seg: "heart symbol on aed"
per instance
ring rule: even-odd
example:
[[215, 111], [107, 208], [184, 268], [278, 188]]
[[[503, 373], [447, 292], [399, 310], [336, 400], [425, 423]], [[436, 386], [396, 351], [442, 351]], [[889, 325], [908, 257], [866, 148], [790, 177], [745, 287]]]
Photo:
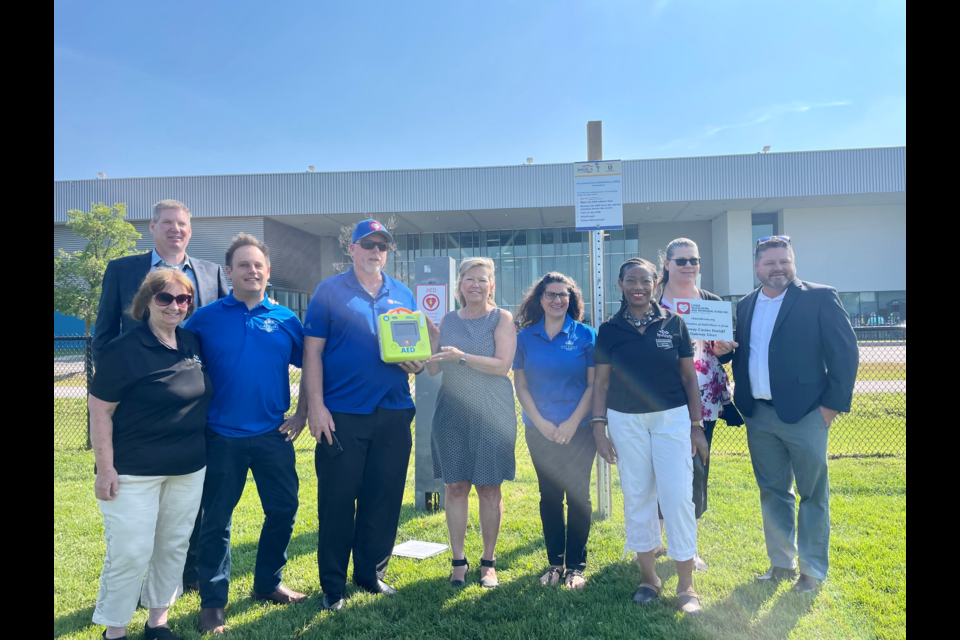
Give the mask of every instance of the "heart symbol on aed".
[[677, 306], [677, 311], [681, 314], [690, 314], [690, 304], [685, 302], [680, 302]]

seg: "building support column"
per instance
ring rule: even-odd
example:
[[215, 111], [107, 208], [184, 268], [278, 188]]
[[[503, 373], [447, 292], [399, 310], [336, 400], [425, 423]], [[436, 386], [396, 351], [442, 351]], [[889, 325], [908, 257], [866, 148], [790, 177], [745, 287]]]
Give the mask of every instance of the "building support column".
[[712, 221], [712, 229], [714, 281], [714, 293], [721, 296], [744, 295], [753, 290], [752, 212], [748, 210], [725, 211]]

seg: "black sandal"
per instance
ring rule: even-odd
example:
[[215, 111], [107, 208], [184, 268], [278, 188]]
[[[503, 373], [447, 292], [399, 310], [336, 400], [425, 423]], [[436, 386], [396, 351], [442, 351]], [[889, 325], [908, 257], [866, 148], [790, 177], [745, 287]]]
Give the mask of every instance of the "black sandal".
[[[541, 576], [541, 586], [552, 586], [555, 584], [560, 584], [562, 577], [562, 567], [551, 566], [543, 576]], [[556, 578], [556, 583], [551, 582], [555, 576]], [[544, 578], [547, 578], [546, 582], [543, 582]]]
[[[454, 567], [458, 567], [467, 566], [467, 572], [469, 572], [469, 563], [465, 557], [461, 559], [453, 559], [451, 565]], [[465, 580], [453, 580], [453, 572], [451, 572], [450, 580], [450, 585], [454, 587], [461, 587], [465, 585]]]
[[[583, 572], [579, 570], [575, 569], [567, 569], [564, 575], [564, 584], [565, 588], [572, 589], [581, 589], [585, 586], [585, 578]], [[574, 587], [569, 583], [572, 579], [577, 577], [581, 578], [584, 582], [583, 584], [578, 587]]]
[[[499, 580], [496, 577], [492, 578], [481, 578], [480, 583], [481, 587], [486, 588], [493, 588], [499, 585]], [[481, 558], [481, 567], [494, 568], [496, 567], [496, 560], [487, 560]]]

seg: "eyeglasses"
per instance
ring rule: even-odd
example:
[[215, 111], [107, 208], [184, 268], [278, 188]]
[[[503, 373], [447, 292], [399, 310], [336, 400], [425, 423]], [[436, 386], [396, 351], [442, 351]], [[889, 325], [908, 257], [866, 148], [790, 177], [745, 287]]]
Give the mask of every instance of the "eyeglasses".
[[672, 260], [679, 266], [682, 267], [687, 265], [688, 263], [693, 266], [697, 266], [700, 265], [701, 259], [699, 258], [677, 258]]
[[778, 240], [790, 244], [791, 240], [789, 236], [783, 235], [773, 235], [760, 238], [757, 242], [757, 247], [761, 244], [775, 240]]
[[193, 296], [190, 294], [180, 294], [176, 296], [164, 291], [162, 291], [155, 294], [154, 300], [158, 307], [165, 307], [169, 306], [175, 302], [178, 307], [183, 308], [189, 307], [193, 301]]
[[387, 252], [390, 246], [390, 244], [386, 242], [378, 242], [362, 240], [358, 244], [365, 250], [372, 250], [376, 248], [381, 252]]
[[549, 301], [553, 301], [560, 297], [561, 300], [565, 300], [569, 299], [570, 295], [568, 292], [564, 292], [560, 293], [555, 292], [545, 291], [543, 295]]

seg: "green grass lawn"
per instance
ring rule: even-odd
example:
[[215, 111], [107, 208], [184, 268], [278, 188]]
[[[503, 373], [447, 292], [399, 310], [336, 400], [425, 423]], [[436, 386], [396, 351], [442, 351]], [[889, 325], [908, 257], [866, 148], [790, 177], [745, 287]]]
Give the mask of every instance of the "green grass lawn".
[[[362, 640], [401, 639], [493, 639], [668, 638], [672, 639], [769, 638], [905, 638], [906, 458], [844, 458], [831, 461], [833, 538], [831, 573], [817, 598], [797, 597], [784, 585], [777, 589], [755, 586], [752, 575], [766, 570], [757, 488], [746, 456], [720, 455], [713, 461], [710, 508], [701, 525], [700, 549], [711, 569], [696, 576], [696, 587], [704, 599], [705, 614], [698, 620], [682, 618], [676, 611], [674, 561], [664, 558], [657, 566], [666, 585], [662, 602], [646, 609], [630, 603], [639, 579], [639, 569], [623, 559], [624, 528], [619, 486], [615, 486], [614, 517], [594, 525], [589, 548], [588, 584], [583, 593], [540, 587], [537, 581], [546, 564], [539, 519], [536, 479], [526, 453], [518, 454], [518, 481], [504, 484], [505, 516], [498, 552], [500, 587], [487, 592], [479, 588], [477, 569], [472, 567], [465, 590], [455, 591], [448, 586], [449, 553], [423, 561], [399, 558], [390, 564], [389, 579], [400, 591], [390, 598], [351, 592], [346, 610], [336, 614], [321, 613], [316, 558], [316, 483], [311, 452], [298, 453], [301, 502], [284, 583], [311, 596], [305, 604], [284, 608], [253, 603], [249, 595], [262, 514], [252, 477], [234, 517], [232, 599], [227, 611], [231, 629], [226, 637], [240, 640], [348, 638]], [[101, 520], [93, 494], [92, 454], [55, 451], [54, 638], [99, 639], [101, 630], [90, 623], [103, 555]], [[443, 514], [425, 514], [413, 510], [413, 468], [408, 475], [399, 540], [415, 539], [446, 542]], [[187, 639], [197, 638], [199, 597], [193, 593], [180, 599], [170, 612], [173, 631]], [[482, 550], [474, 496], [466, 554], [476, 567]], [[130, 629], [142, 629], [147, 612], [139, 610]]]
[[861, 362], [858, 371], [857, 380], [906, 380], [906, 362]]

